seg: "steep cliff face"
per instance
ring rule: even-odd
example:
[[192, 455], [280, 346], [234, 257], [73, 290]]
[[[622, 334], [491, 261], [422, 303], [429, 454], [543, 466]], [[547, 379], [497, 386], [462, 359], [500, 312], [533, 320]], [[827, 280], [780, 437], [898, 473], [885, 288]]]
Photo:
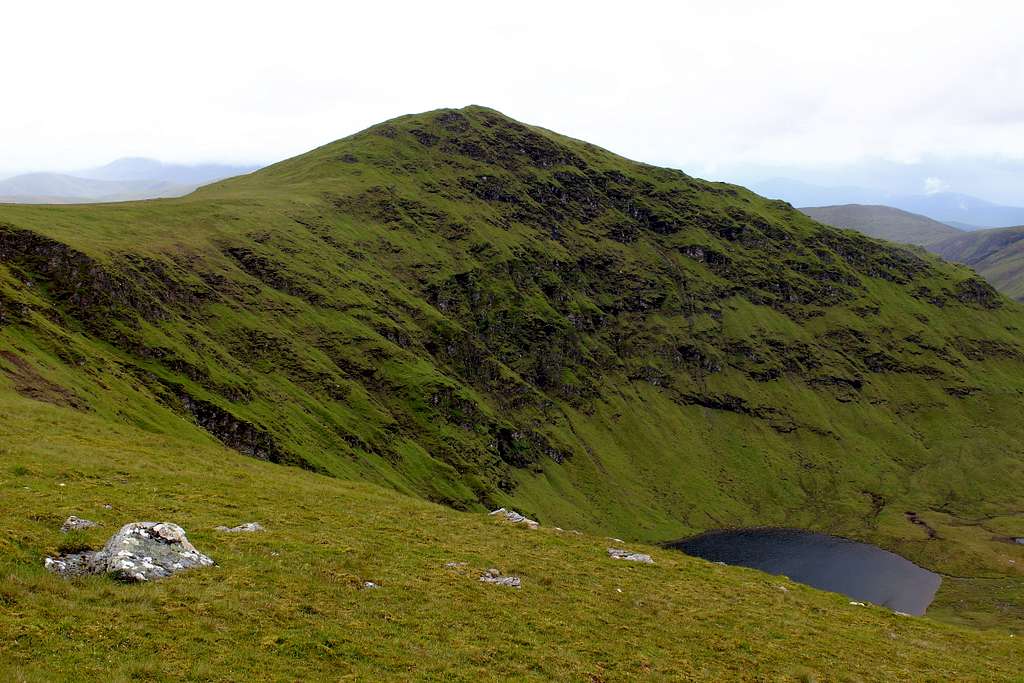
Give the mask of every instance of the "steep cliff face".
[[[463, 509], [511, 503], [542, 520], [660, 540], [727, 524], [796, 524], [913, 545], [919, 530], [903, 516], [904, 509], [939, 510], [961, 517], [1012, 509], [1024, 483], [1020, 414], [1024, 393], [1024, 314], [971, 272], [910, 251], [819, 225], [789, 206], [740, 189], [633, 162], [587, 144], [516, 122], [483, 107], [399, 118], [245, 177], [225, 181], [178, 200], [88, 207], [0, 207], [0, 341], [52, 382], [75, 394], [82, 408], [159, 431], [204, 432], [245, 454], [349, 478], [366, 478]], [[921, 544], [918, 556], [954, 556]]]

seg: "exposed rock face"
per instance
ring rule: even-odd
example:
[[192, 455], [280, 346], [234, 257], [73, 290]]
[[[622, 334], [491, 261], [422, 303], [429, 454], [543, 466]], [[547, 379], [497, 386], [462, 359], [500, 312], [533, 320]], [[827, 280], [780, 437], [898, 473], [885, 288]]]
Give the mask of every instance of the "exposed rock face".
[[500, 508], [489, 513], [492, 516], [502, 517], [507, 521], [514, 524], [523, 524], [532, 529], [536, 529], [540, 526], [537, 521], [530, 519], [519, 513], [513, 510], [508, 510], [505, 508]]
[[102, 550], [70, 554], [54, 558], [46, 557], [45, 565], [48, 570], [65, 577], [105, 573], [124, 581], [139, 582], [162, 578], [194, 567], [214, 565], [213, 560], [197, 551], [188, 540], [183, 529], [173, 523], [137, 522], [124, 525], [106, 544]]
[[61, 525], [61, 532], [66, 533], [76, 530], [82, 530], [99, 526], [98, 523], [72, 515]]
[[609, 548], [607, 551], [609, 556], [613, 559], [625, 560], [630, 561], [650, 564], [654, 564], [654, 562], [650, 555], [644, 554], [622, 549]]
[[212, 559], [198, 552], [188, 540], [182, 527], [169, 523], [138, 522], [127, 524], [109, 540], [101, 552], [107, 556], [106, 571], [122, 579], [132, 581], [145, 581], [164, 577], [197, 566], [210, 566], [214, 564]]
[[516, 576], [503, 576], [500, 570], [491, 567], [478, 579], [482, 582], [514, 588], [521, 588], [521, 579]]
[[248, 522], [232, 527], [218, 526], [214, 529], [219, 532], [232, 533], [246, 533], [261, 532], [265, 530], [263, 526], [257, 522]]
[[72, 553], [55, 557], [45, 557], [45, 566], [47, 570], [67, 578], [103, 572], [99, 558], [100, 553], [95, 551], [87, 551], [79, 553]]

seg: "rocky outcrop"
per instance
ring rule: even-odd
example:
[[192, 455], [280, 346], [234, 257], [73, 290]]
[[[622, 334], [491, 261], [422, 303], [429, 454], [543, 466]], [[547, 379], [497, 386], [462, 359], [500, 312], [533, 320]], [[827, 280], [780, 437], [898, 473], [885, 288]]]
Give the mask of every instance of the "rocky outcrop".
[[49, 294], [89, 328], [99, 332], [110, 329], [108, 324], [114, 320], [133, 320], [133, 313], [151, 322], [166, 320], [171, 316], [169, 307], [193, 308], [208, 300], [208, 293], [179, 285], [169, 274], [167, 265], [160, 261], [130, 254], [121, 255], [117, 269], [63, 243], [36, 233], [0, 223], [0, 262], [12, 266], [33, 279], [40, 278], [48, 283]]
[[86, 551], [84, 552], [63, 554], [56, 557], [46, 557], [44, 565], [47, 570], [67, 578], [92, 574], [103, 573], [102, 562], [97, 551]]
[[45, 565], [47, 569], [62, 576], [69, 577], [91, 574], [108, 574], [117, 579], [129, 582], [140, 582], [163, 578], [191, 568], [214, 565], [214, 561], [200, 552], [189, 542], [183, 529], [177, 525], [165, 522], [136, 522], [124, 525], [106, 544], [102, 550], [81, 552], [46, 558]]
[[219, 526], [215, 527], [215, 531], [226, 533], [248, 533], [261, 532], [265, 530], [261, 524], [257, 522], [248, 522], [233, 527]]
[[482, 582], [509, 587], [514, 588], [521, 588], [521, 579], [517, 576], [503, 576], [500, 570], [491, 567], [478, 579]]
[[491, 516], [495, 516], [514, 524], [522, 524], [532, 529], [536, 529], [540, 526], [537, 521], [530, 519], [519, 513], [513, 510], [508, 510], [505, 508], [500, 508], [489, 513]]
[[187, 413], [191, 415], [197, 424], [230, 448], [244, 454], [258, 459], [281, 464], [290, 464], [313, 470], [317, 469], [300, 457], [288, 452], [280, 446], [270, 433], [254, 424], [237, 417], [230, 412], [211, 402], [199, 399], [186, 392], [182, 387], [176, 386], [170, 388], [176, 392], [178, 401]]
[[0, 372], [12, 382], [14, 390], [20, 395], [31, 399], [65, 407], [69, 407], [81, 410], [87, 410], [88, 406], [75, 392], [52, 381], [47, 379], [29, 362], [15, 353], [5, 350], [0, 350]]
[[100, 525], [95, 522], [72, 515], [61, 525], [60, 531], [64, 533], [98, 527]]
[[649, 564], [654, 564], [654, 562], [650, 555], [622, 549], [609, 548], [607, 551], [609, 556], [613, 559], [630, 561]]

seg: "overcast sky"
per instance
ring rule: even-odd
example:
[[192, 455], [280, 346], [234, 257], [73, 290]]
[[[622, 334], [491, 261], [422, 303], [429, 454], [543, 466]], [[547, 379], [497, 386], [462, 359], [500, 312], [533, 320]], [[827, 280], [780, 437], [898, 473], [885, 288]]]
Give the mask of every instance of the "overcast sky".
[[1024, 2], [809, 2], [527, 2], [257, 2], [75, 2], [6, 2], [0, 46], [0, 172], [86, 167], [124, 156], [148, 156], [168, 161], [268, 162], [288, 157], [396, 115], [470, 103], [486, 104], [514, 117], [594, 142], [628, 156], [709, 176], [760, 168], [832, 168], [877, 162], [913, 165], [929, 160], [982, 159], [1004, 166], [1024, 162]]

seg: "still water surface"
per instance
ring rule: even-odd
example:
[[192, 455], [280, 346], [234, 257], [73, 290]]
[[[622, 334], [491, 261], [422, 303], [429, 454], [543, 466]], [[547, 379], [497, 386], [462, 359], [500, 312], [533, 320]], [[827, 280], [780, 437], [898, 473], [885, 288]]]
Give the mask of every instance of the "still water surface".
[[909, 614], [922, 615], [932, 601], [941, 581], [941, 576], [916, 565], [900, 556], [872, 545], [818, 533], [788, 529], [745, 529], [712, 532], [673, 543], [669, 545], [688, 554], [713, 561], [753, 568], [773, 574], [787, 576], [795, 581], [825, 590], [842, 593], [856, 600], [869, 602]]

